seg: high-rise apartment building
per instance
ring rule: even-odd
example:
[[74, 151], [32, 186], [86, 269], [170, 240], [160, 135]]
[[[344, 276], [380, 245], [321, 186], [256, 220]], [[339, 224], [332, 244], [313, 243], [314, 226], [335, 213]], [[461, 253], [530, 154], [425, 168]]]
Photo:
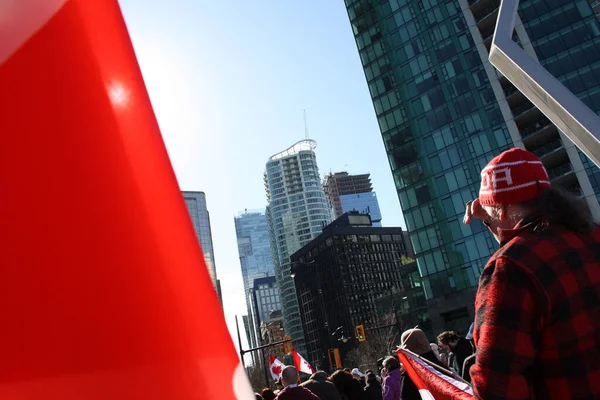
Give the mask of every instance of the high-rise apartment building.
[[244, 287], [244, 296], [246, 300], [249, 318], [248, 325], [250, 332], [246, 332], [249, 338], [249, 343], [252, 348], [260, 344], [260, 322], [258, 318], [253, 318], [252, 308], [253, 290], [253, 283], [256, 278], [274, 276], [274, 268], [269, 236], [267, 221], [264, 211], [250, 211], [246, 210], [234, 218], [240, 263]]
[[206, 265], [214, 286], [222, 302], [220, 294], [220, 282], [217, 281], [217, 277], [211, 230], [209, 213], [207, 207], [205, 192], [187, 191], [183, 191], [182, 193], [200, 245], [203, 252]]
[[285, 332], [292, 337], [294, 347], [300, 351], [304, 351], [304, 337], [298, 307], [294, 282], [290, 276], [290, 255], [307, 243], [321, 232], [323, 226], [331, 221], [331, 213], [321, 183], [314, 150], [317, 142], [310, 140], [302, 140], [289, 148], [270, 157], [266, 164], [264, 177], [268, 203], [266, 211], [271, 245], [275, 267], [275, 274], [281, 300]]
[[[516, 89], [487, 60], [500, 0], [345, 0], [352, 27], [417, 261], [422, 278], [435, 332], [473, 316], [472, 304], [478, 276], [488, 258], [497, 248], [497, 244], [480, 222], [468, 226], [461, 223], [465, 203], [478, 195], [479, 171], [493, 156], [510, 147], [524, 147], [540, 156], [554, 185], [560, 186], [586, 199], [595, 216], [599, 216], [600, 175], [595, 167]], [[528, 54], [534, 57], [596, 112], [600, 111], [600, 26], [589, 0], [521, 0], [514, 38]]]
[[335, 211], [335, 218], [339, 217], [347, 212], [353, 211], [357, 211], [361, 213], [369, 213], [373, 222], [373, 226], [381, 226], [381, 214], [376, 194], [372, 189], [370, 174], [352, 175], [345, 172], [331, 173], [325, 176], [323, 186], [330, 205]]

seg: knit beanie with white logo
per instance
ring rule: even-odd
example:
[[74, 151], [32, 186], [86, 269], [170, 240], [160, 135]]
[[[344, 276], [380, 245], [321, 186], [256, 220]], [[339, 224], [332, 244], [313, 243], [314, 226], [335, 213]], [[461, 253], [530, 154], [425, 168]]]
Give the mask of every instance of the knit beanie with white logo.
[[547, 172], [538, 157], [530, 152], [517, 148], [513, 148], [502, 153], [490, 161], [486, 167], [481, 171], [481, 183], [479, 195], [480, 204], [489, 206], [515, 204], [529, 200], [539, 196], [541, 192], [551, 186]]

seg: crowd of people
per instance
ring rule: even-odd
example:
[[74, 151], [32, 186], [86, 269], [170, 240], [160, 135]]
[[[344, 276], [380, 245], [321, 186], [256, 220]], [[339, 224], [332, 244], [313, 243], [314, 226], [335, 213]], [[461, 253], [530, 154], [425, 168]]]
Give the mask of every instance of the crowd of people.
[[[474, 399], [600, 399], [600, 263], [600, 230], [586, 202], [551, 185], [548, 174], [539, 158], [532, 153], [518, 148], [513, 148], [492, 159], [481, 171], [481, 184], [478, 198], [466, 203], [465, 225], [479, 219], [499, 243], [499, 249], [488, 261], [480, 277], [475, 303], [475, 321], [465, 338], [453, 332], [439, 334], [437, 345], [432, 346], [422, 331], [415, 329], [402, 333], [400, 345], [430, 362], [472, 383]], [[385, 359], [379, 375], [369, 370], [365, 376], [358, 370], [338, 370], [328, 377], [322, 372], [316, 373], [309, 381], [299, 384], [297, 370], [287, 366], [282, 377], [285, 387], [277, 395], [266, 393], [262, 399], [285, 399], [406, 400], [420, 399], [419, 392], [397, 359], [391, 355]], [[329, 387], [328, 395], [318, 390]]]
[[[275, 391], [266, 388], [255, 396], [257, 400], [316, 400], [420, 400], [421, 397], [416, 386], [408, 375], [398, 359], [394, 356], [389, 356], [382, 361], [380, 371], [367, 370], [363, 373], [359, 368], [337, 370], [329, 376], [323, 371], [318, 371], [302, 383], [296, 368], [292, 366], [285, 367], [282, 372], [280, 383], [283, 389]], [[463, 365], [468, 358], [474, 354], [474, 349], [468, 335], [464, 338], [452, 331], [444, 332], [438, 336], [438, 344], [430, 343], [422, 329], [411, 329], [404, 332], [401, 337], [401, 346], [433, 364], [448, 369], [457, 376], [464, 372], [457, 365]], [[465, 375], [468, 380], [468, 371]]]

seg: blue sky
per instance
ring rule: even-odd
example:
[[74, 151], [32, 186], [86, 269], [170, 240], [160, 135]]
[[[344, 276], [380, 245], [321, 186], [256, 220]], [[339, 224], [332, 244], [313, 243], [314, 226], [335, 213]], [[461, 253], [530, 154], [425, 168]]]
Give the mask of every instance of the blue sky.
[[262, 208], [267, 204], [262, 175], [268, 157], [304, 138], [303, 109], [307, 110], [310, 137], [318, 142], [316, 153], [321, 174], [345, 170], [351, 173], [370, 173], [378, 196], [385, 226], [404, 226], [398, 200], [343, 0], [239, 0], [235, 1], [181, 0], [119, 0], [129, 30], [172, 163], [182, 190], [198, 190], [206, 192], [211, 221], [217, 271], [223, 287], [225, 313], [231, 333], [235, 330], [234, 315], [246, 313], [233, 217], [240, 210]]

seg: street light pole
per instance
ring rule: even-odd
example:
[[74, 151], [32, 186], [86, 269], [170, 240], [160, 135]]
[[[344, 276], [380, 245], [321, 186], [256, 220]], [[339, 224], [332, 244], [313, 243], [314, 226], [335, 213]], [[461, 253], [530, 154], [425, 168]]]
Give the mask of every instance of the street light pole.
[[238, 339], [240, 354], [241, 362], [244, 369], [245, 371], [244, 352], [242, 346], [241, 337], [239, 327], [238, 319], [238, 315], [236, 315], [235, 318], [236, 323], [236, 327]]

